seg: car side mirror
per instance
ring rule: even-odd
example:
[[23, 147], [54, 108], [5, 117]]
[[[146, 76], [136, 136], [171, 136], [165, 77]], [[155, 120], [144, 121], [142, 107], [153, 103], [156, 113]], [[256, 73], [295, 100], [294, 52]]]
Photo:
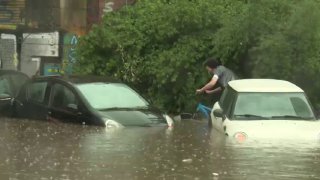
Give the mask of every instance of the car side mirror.
[[4, 93], [2, 94], [0, 94], [0, 100], [8, 100], [12, 99], [11, 95]]
[[213, 111], [214, 116], [221, 118], [223, 117], [223, 113], [222, 109], [217, 109]]

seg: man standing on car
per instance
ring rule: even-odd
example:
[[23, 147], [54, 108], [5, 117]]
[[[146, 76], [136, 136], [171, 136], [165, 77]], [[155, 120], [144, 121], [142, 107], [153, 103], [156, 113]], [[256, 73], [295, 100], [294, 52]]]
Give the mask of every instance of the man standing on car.
[[[213, 76], [211, 80], [205, 85], [201, 88], [196, 90], [196, 93], [199, 94], [204, 92], [208, 94], [215, 93], [221, 93], [228, 84], [228, 82], [236, 79], [236, 77], [234, 73], [231, 70], [220, 64], [220, 62], [213, 58], [210, 58], [206, 60], [204, 64], [205, 67], [209, 73], [213, 74]], [[212, 90], [211, 90], [217, 83], [217, 81], [220, 85], [221, 86]]]

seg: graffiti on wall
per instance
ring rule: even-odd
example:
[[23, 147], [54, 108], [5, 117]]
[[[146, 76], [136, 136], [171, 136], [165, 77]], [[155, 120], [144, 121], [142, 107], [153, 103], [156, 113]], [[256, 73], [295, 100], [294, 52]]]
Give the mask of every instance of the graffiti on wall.
[[78, 39], [76, 35], [73, 35], [70, 42], [71, 47], [70, 48], [68, 54], [68, 61], [71, 63], [75, 63], [76, 61], [76, 49], [75, 49], [77, 45], [78, 41]]
[[104, 4], [103, 10], [102, 17], [106, 14], [113, 11], [114, 2], [110, 2], [106, 1]]
[[23, 24], [24, 22], [25, 1], [26, 0], [0, 0], [0, 22], [2, 25], [5, 24]]
[[68, 74], [72, 74], [72, 71], [73, 65], [76, 61], [76, 49], [78, 42], [78, 36], [74, 34], [66, 34], [64, 37], [64, 49], [63, 47], [64, 52], [63, 63], [63, 67], [62, 67], [64, 72]]
[[61, 65], [56, 63], [45, 63], [43, 69], [44, 72], [43, 73], [44, 76], [57, 75], [59, 75], [61, 71]]
[[136, 0], [88, 0], [87, 3], [87, 23], [88, 27], [87, 30], [91, 29], [92, 25], [94, 24], [98, 24], [106, 14], [117, 10], [124, 6], [135, 4]]

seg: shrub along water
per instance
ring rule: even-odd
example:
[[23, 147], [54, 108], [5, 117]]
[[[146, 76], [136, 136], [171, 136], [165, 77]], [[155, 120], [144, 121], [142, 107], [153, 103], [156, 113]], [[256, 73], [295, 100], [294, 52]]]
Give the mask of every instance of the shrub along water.
[[320, 13], [320, 3], [316, 0], [216, 0], [139, 0], [135, 5], [125, 7], [117, 11], [106, 14], [101, 24], [94, 26], [88, 34], [80, 38], [79, 45], [77, 49], [78, 60], [74, 69], [79, 73], [103, 75], [116, 77], [131, 85], [169, 113], [178, 113], [184, 111], [194, 111], [199, 100], [208, 105], [213, 104], [211, 96], [196, 97], [194, 93], [196, 89], [204, 84], [211, 77], [206, 73], [202, 64], [207, 57], [219, 57], [225, 65], [232, 69], [242, 78], [277, 78], [289, 80], [301, 86], [310, 96], [313, 103], [319, 102], [320, 95], [317, 91], [320, 87], [319, 75], [320, 67]]

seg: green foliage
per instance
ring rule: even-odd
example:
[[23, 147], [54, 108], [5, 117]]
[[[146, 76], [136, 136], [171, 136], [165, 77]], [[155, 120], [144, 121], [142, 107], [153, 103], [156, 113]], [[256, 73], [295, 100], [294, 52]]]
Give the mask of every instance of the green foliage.
[[320, 23], [318, 20], [320, 17], [320, 12], [316, 9], [320, 8], [320, 4], [318, 2], [305, 0], [306, 1], [301, 1], [294, 6], [289, 6], [289, 3], [285, 4], [289, 9], [290, 7], [289, 15], [282, 19], [278, 17], [277, 22], [274, 22], [273, 27], [274, 30], [268, 33], [264, 33], [261, 37], [258, 45], [251, 49], [251, 56], [255, 59], [254, 63], [255, 63], [253, 70], [252, 70], [254, 77], [264, 77], [284, 79], [291, 81], [297, 84], [305, 90], [315, 105], [318, 101], [319, 103], [320, 93], [317, 91], [320, 87], [320, 80], [318, 75], [320, 71]]
[[187, 108], [194, 110], [196, 105], [195, 92], [196, 87], [199, 87], [205, 83], [208, 77], [202, 65], [203, 61], [210, 55], [209, 53], [214, 45], [213, 37], [219, 26], [219, 22], [216, 16], [218, 10], [211, 1], [191, 1], [187, 0], [171, 1], [146, 1], [139, 1], [135, 6], [125, 8], [117, 12], [106, 15], [101, 25], [96, 27], [86, 36], [80, 39], [78, 51], [80, 58], [78, 65], [78, 71], [84, 73], [89, 73], [112, 76], [119, 78], [132, 85], [145, 95], [153, 99], [156, 104], [171, 112], [177, 112]]
[[[319, 58], [320, 36], [319, 7], [319, 2], [314, 0], [203, 0], [199, 1], [193, 0], [140, 0], [133, 6], [125, 7], [118, 11], [106, 14], [101, 24], [96, 26], [85, 36], [81, 37], [77, 51], [79, 56], [76, 69], [79, 73], [103, 75], [116, 77], [133, 86], [146, 96], [151, 98], [157, 105], [170, 112], [194, 111], [198, 98], [194, 95], [195, 89], [205, 84], [210, 77], [205, 71], [202, 64], [205, 59], [212, 56], [221, 58], [224, 64], [234, 70], [241, 77], [255, 77], [287, 79], [298, 84], [309, 93], [313, 100], [319, 100], [320, 94], [316, 90], [320, 85], [318, 75], [320, 65]], [[208, 99], [205, 103], [213, 104]]]

